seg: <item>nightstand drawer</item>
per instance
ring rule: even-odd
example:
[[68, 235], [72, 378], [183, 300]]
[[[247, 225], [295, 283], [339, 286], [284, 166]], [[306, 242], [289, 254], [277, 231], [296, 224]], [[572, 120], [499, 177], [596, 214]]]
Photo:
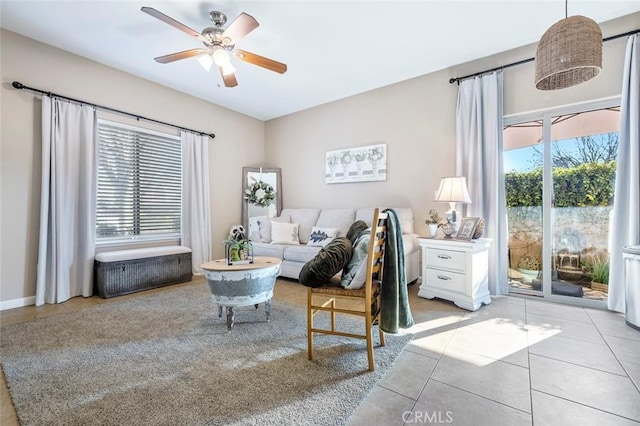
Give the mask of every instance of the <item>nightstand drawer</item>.
[[425, 269], [426, 275], [426, 282], [430, 288], [432, 287], [465, 294], [465, 278], [464, 274], [427, 268]]
[[456, 251], [433, 249], [427, 251], [426, 267], [433, 267], [459, 271], [461, 272], [465, 272], [465, 253]]

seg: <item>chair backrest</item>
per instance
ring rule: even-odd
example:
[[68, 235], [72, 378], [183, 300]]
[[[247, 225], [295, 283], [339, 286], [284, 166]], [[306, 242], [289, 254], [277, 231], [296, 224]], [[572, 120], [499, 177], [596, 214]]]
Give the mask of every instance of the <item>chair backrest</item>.
[[381, 282], [384, 271], [383, 265], [385, 246], [385, 242], [387, 234], [387, 226], [388, 214], [382, 212], [377, 207], [374, 212], [367, 259], [367, 270], [365, 286], [366, 293], [366, 297], [370, 299], [372, 285], [374, 281]]

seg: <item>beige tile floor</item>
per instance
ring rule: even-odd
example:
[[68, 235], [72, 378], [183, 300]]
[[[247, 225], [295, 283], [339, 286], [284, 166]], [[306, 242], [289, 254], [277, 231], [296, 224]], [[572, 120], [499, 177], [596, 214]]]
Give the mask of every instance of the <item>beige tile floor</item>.
[[[496, 297], [491, 304], [473, 312], [463, 310], [448, 302], [436, 299], [428, 300], [417, 297], [418, 285], [410, 286], [410, 302], [416, 324], [409, 330], [415, 337], [400, 355], [393, 367], [369, 395], [349, 420], [349, 425], [410, 425], [414, 424], [493, 425], [640, 425], [640, 332], [625, 325], [623, 316], [609, 312], [548, 303], [539, 300], [511, 297]], [[86, 308], [97, 303], [109, 303], [131, 297], [138, 297], [141, 293], [112, 299], [75, 298], [63, 304], [20, 308], [0, 312], [0, 324], [21, 322]], [[278, 279], [274, 298], [305, 305], [306, 289], [294, 281]], [[3, 375], [0, 382], [0, 424], [5, 426], [18, 424]], [[199, 279], [179, 286], [199, 285]], [[363, 364], [367, 363], [364, 351]]]

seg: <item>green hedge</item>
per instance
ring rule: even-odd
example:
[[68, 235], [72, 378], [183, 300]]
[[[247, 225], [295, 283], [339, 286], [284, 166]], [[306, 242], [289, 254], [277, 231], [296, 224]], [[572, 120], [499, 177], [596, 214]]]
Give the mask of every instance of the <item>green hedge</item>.
[[[555, 207], [590, 206], [604, 206], [611, 205], [613, 201], [615, 168], [615, 160], [604, 163], [586, 163], [570, 168], [553, 168], [553, 174], [555, 201]], [[505, 175], [506, 202], [508, 207], [535, 206], [542, 206], [542, 167], [528, 172], [510, 172]]]

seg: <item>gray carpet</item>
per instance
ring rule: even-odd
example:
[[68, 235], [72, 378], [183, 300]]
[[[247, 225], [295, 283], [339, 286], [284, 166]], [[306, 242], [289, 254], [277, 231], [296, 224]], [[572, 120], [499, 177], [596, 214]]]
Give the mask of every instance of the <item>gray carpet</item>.
[[[314, 361], [307, 361], [306, 344], [306, 308], [274, 300], [270, 323], [265, 322], [264, 304], [257, 311], [252, 307], [241, 308], [236, 315], [236, 327], [227, 333], [225, 318], [219, 319], [205, 284], [197, 284], [148, 295], [90, 307], [80, 311], [1, 327], [1, 362], [19, 419], [21, 424], [72, 425], [122, 425], [315, 424], [322, 425], [346, 423], [349, 416], [388, 369], [411, 337], [387, 335], [387, 346], [375, 348], [376, 370], [368, 373], [365, 342], [333, 336], [316, 336]], [[343, 317], [344, 331], [361, 330], [363, 322], [351, 317]]]

